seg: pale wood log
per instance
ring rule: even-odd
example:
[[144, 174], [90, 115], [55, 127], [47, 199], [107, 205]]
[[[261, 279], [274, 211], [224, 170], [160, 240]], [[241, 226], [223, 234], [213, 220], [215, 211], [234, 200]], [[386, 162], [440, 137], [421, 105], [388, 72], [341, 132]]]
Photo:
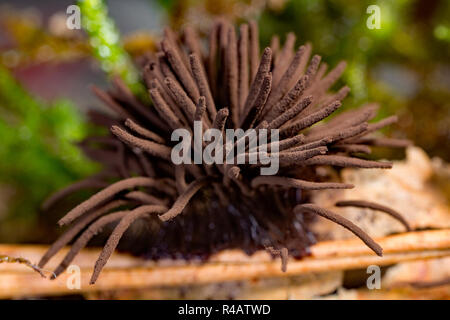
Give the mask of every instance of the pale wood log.
[[[200, 284], [272, 277], [287, 277], [303, 274], [362, 268], [372, 264], [383, 266], [408, 261], [443, 257], [450, 255], [450, 230], [414, 232], [376, 239], [384, 249], [384, 257], [379, 257], [373, 254], [358, 240], [345, 240], [319, 243], [311, 248], [313, 256], [298, 260], [290, 260], [286, 272], [281, 271], [279, 259], [272, 260], [266, 252], [259, 252], [246, 260], [244, 255], [236, 251], [226, 251], [213, 257], [205, 264], [174, 261], [163, 261], [156, 263], [116, 253], [112, 256], [95, 285], [88, 284], [93, 265], [100, 251], [96, 249], [87, 249], [82, 251], [72, 263], [81, 268], [81, 290], [70, 290], [66, 284], [71, 274], [64, 273], [54, 281], [44, 279], [25, 266], [17, 264], [0, 264], [0, 298], [40, 295], [69, 294], [91, 291], [111, 290], [194, 284]], [[0, 245], [0, 254], [24, 257], [36, 263], [48, 247], [40, 246]], [[64, 248], [45, 268], [49, 275], [68, 248]]]

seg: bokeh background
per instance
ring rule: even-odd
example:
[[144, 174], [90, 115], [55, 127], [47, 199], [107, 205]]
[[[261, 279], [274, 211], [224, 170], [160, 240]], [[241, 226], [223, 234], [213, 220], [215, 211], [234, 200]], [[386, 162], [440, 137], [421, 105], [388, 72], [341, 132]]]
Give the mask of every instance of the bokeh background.
[[[311, 41], [315, 52], [321, 55], [328, 64], [333, 65], [344, 58], [349, 64], [340, 84], [347, 83], [352, 92], [344, 102], [344, 108], [352, 108], [369, 101], [381, 103], [380, 115], [397, 114], [400, 119], [398, 124], [385, 130], [385, 134], [393, 137], [411, 139], [431, 156], [450, 161], [450, 0], [374, 0], [370, 1], [342, 0], [113, 0], [106, 1], [94, 0], [50, 0], [44, 1], [22, 0], [0, 1], [0, 242], [7, 243], [49, 242], [55, 238], [55, 222], [62, 212], [41, 213], [40, 205], [47, 196], [56, 190], [99, 170], [99, 166], [85, 157], [76, 144], [92, 132], [102, 130], [89, 124], [85, 115], [88, 110], [104, 108], [89, 90], [90, 83], [106, 88], [111, 74], [119, 74], [133, 90], [140, 92], [139, 75], [132, 63], [148, 50], [154, 49], [164, 26], [169, 25], [177, 30], [187, 23], [195, 25], [202, 32], [207, 32], [214, 17], [224, 16], [237, 23], [250, 19], [256, 19], [259, 25], [261, 46], [268, 46], [272, 33], [280, 34], [282, 41], [286, 32], [293, 31], [297, 36], [297, 45]], [[66, 28], [67, 7], [76, 3], [81, 7], [82, 30], [70, 30]], [[381, 29], [367, 29], [367, 7], [374, 4], [381, 8]], [[375, 156], [401, 158], [402, 154], [385, 150]], [[72, 203], [86, 196], [79, 194], [72, 197]]]

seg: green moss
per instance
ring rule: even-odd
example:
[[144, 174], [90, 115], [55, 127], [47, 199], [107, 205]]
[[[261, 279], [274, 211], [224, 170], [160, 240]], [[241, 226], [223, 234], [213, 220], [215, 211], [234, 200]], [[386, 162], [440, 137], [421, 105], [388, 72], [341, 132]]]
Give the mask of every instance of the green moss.
[[12, 189], [12, 195], [7, 204], [8, 212], [1, 222], [4, 224], [11, 220], [26, 218], [31, 220], [35, 219], [44, 198], [56, 190], [97, 170], [98, 166], [85, 158], [74, 144], [84, 138], [89, 133], [89, 128], [80, 114], [72, 103], [66, 100], [60, 100], [49, 103], [40, 100], [30, 95], [13, 77], [5, 67], [0, 66], [0, 134], [1, 138], [0, 153], [0, 187]]
[[113, 20], [109, 17], [107, 7], [102, 0], [78, 0], [81, 11], [81, 17], [82, 25], [89, 38], [89, 43], [93, 50], [93, 54], [100, 63], [103, 70], [110, 75], [119, 75], [135, 94], [141, 95], [145, 91], [143, 86], [139, 79], [139, 75], [131, 59], [120, 43], [120, 35]]

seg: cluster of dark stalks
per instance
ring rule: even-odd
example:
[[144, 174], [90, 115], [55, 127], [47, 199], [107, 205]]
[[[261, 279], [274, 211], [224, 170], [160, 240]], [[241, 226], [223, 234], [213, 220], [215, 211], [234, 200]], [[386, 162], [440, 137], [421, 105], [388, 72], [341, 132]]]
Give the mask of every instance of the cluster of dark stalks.
[[[295, 35], [289, 32], [282, 47], [278, 36], [274, 36], [269, 47], [260, 52], [256, 22], [241, 24], [238, 32], [227, 21], [218, 20], [204, 43], [192, 28], [186, 27], [180, 35], [167, 28], [157, 54], [148, 54], [143, 65], [143, 79], [149, 91], [152, 106], [142, 102], [118, 79], [113, 80], [114, 90], [109, 92], [94, 87], [95, 94], [114, 112], [115, 117], [91, 111], [91, 121], [110, 128], [112, 136], [88, 138], [81, 146], [89, 156], [105, 165], [103, 172], [58, 192], [43, 205], [48, 208], [68, 194], [80, 189], [103, 189], [71, 210], [59, 222], [60, 226], [73, 224], [52, 246], [39, 263], [40, 268], [60, 249], [74, 239], [71, 249], [53, 274], [59, 275], [93, 236], [112, 223], [116, 224], [96, 264], [90, 283], [95, 281], [126, 230], [139, 218], [147, 223], [149, 236], [137, 244], [144, 250], [133, 250], [146, 257], [156, 259], [163, 257], [182, 258], [203, 257], [225, 248], [241, 248], [249, 253], [270, 247], [272, 253], [282, 255], [285, 262], [288, 254], [298, 258], [308, 254], [308, 248], [315, 240], [308, 228], [308, 219], [316, 214], [342, 225], [360, 238], [378, 255], [382, 255], [382, 248], [356, 225], [337, 214], [307, 202], [309, 190], [354, 188], [351, 184], [325, 180], [315, 173], [318, 166], [369, 168], [391, 168], [392, 163], [358, 159], [357, 154], [369, 154], [372, 146], [402, 147], [408, 142], [367, 135], [396, 121], [395, 116], [373, 123], [369, 123], [376, 115], [377, 105], [369, 104], [355, 110], [341, 113], [328, 121], [322, 121], [338, 110], [350, 89], [345, 86], [334, 92], [329, 91], [344, 71], [345, 61], [330, 70], [317, 54], [311, 57], [311, 44], [306, 44], [295, 49]], [[277, 143], [280, 168], [276, 176], [259, 175], [260, 164], [188, 164], [174, 165], [170, 158], [173, 142], [169, 141], [173, 129], [184, 128], [192, 132], [194, 121], [202, 121], [203, 127], [223, 131], [228, 128], [256, 129], [279, 129], [280, 141], [267, 143], [268, 153]], [[339, 206], [358, 206], [384, 211], [408, 226], [402, 217], [391, 209], [367, 202], [340, 202]]]

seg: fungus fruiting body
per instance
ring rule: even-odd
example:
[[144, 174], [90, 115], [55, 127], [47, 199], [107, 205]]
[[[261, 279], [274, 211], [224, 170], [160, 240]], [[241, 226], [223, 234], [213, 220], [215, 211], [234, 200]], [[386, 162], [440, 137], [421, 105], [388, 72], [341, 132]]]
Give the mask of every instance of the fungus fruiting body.
[[[350, 88], [344, 87], [335, 92], [329, 91], [346, 67], [343, 61], [327, 73], [327, 66], [318, 55], [311, 56], [311, 44], [302, 45], [295, 51], [295, 34], [289, 33], [282, 48], [274, 37], [271, 45], [260, 52], [258, 41], [258, 30], [255, 22], [241, 25], [238, 31], [226, 21], [218, 19], [205, 42], [189, 26], [179, 35], [167, 28], [157, 53], [150, 54], [144, 59], [142, 76], [153, 105], [142, 102], [118, 79], [113, 80], [114, 90], [109, 92], [94, 87], [94, 92], [114, 113], [115, 117], [96, 112], [90, 114], [92, 122], [110, 127], [111, 136], [89, 138], [80, 145], [89, 156], [105, 164], [105, 171], [59, 192], [44, 204], [47, 209], [68, 193], [84, 188], [103, 189], [71, 210], [58, 223], [72, 226], [53, 245], [38, 264], [41, 268], [63, 246], [75, 239], [71, 249], [54, 273], [57, 277], [89, 241], [104, 228], [114, 227], [95, 266], [91, 282], [94, 283], [125, 231], [138, 219], [145, 227], [129, 250], [148, 259], [172, 258], [203, 259], [222, 249], [239, 248], [249, 254], [267, 247], [272, 254], [282, 255], [284, 270], [287, 255], [300, 258], [308, 254], [308, 247], [316, 241], [308, 226], [309, 222], [316, 214], [340, 224], [362, 239], [376, 254], [382, 255], [382, 248], [356, 225], [335, 213], [308, 202], [311, 190], [354, 188], [351, 184], [340, 183], [317, 173], [319, 167], [391, 168], [391, 163], [359, 159], [356, 154], [370, 153], [372, 146], [404, 146], [407, 142], [370, 136], [375, 131], [394, 122], [396, 118], [392, 117], [373, 123], [368, 123], [376, 116], [377, 106], [373, 104], [342, 113], [326, 121], [339, 108]], [[192, 133], [194, 121], [201, 121], [204, 128], [213, 128], [223, 132], [228, 129], [278, 130], [280, 141], [270, 141], [264, 146], [266, 151], [279, 158], [279, 171], [273, 176], [259, 174], [262, 163], [174, 164], [171, 160], [171, 132], [182, 127]], [[396, 212], [375, 204], [348, 201], [340, 206], [362, 206], [385, 212], [407, 224]], [[246, 150], [249, 155], [258, 149]]]

